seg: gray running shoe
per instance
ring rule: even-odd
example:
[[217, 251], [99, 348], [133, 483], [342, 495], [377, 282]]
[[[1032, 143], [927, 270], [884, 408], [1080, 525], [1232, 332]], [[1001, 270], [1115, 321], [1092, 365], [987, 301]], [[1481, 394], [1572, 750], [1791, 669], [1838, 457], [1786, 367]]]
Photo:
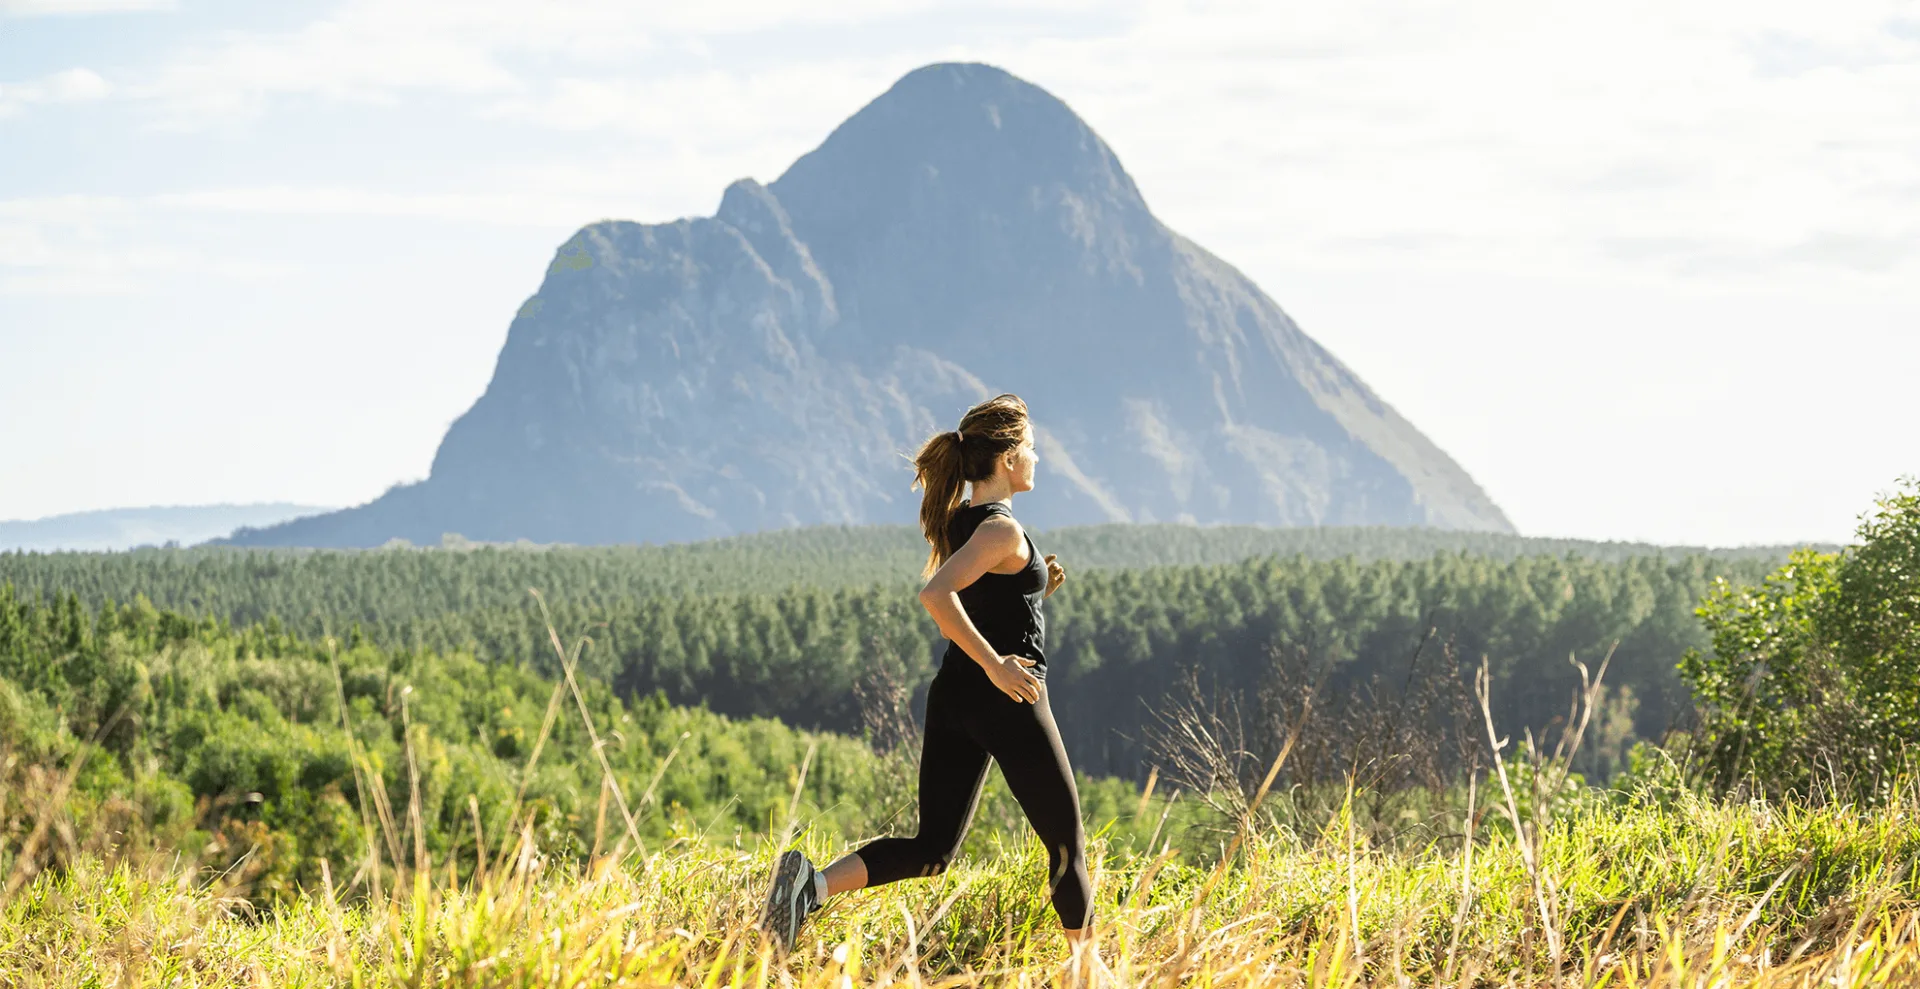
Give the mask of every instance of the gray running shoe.
[[798, 850], [788, 850], [778, 858], [760, 926], [775, 939], [783, 953], [790, 952], [797, 940], [801, 927], [808, 915], [821, 907], [814, 886], [815, 869], [806, 856]]

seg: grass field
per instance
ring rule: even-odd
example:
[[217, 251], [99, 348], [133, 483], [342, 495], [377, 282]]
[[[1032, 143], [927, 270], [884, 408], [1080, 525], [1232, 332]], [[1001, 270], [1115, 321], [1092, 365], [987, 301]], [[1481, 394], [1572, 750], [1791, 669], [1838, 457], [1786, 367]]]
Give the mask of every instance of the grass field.
[[[1291, 986], [1410, 985], [1733, 986], [1860, 986], [1920, 981], [1920, 806], [1909, 796], [1872, 811], [1705, 800], [1680, 789], [1632, 793], [1588, 791], [1522, 841], [1500, 811], [1482, 814], [1468, 843], [1466, 815], [1425, 821], [1395, 841], [1338, 808], [1317, 830], [1275, 826], [1249, 836], [1226, 868], [1177, 854], [1096, 855], [1097, 923], [1106, 973], [1116, 985]], [[552, 865], [526, 840], [495, 855], [495, 865], [473, 881], [450, 883], [443, 868], [393, 871], [379, 895], [345, 863], [329, 885], [273, 912], [257, 912], [220, 876], [198, 874], [171, 855], [114, 856], [86, 853], [13, 889], [0, 915], [0, 984], [11, 986], [660, 986], [1059, 985], [1066, 951], [1043, 892], [1044, 855], [1035, 843], [1010, 843], [936, 878], [841, 896], [815, 918], [792, 957], [777, 958], [751, 929], [776, 843], [673, 842], [576, 868]], [[845, 847], [822, 833], [796, 838], [819, 861]]]
[[[1920, 788], [1901, 786], [1871, 808], [1704, 797], [1652, 749], [1609, 790], [1587, 788], [1565, 775], [1573, 753], [1498, 760], [1463, 792], [1268, 789], [1306, 723], [1301, 720], [1256, 792], [1210, 800], [1144, 792], [1093, 838], [1100, 986], [1857, 986], [1920, 983]], [[605, 760], [592, 856], [546, 855], [518, 802], [501, 815], [472, 806], [473, 839], [457, 861], [430, 858], [415, 751], [405, 747], [400, 765], [412, 800], [359, 806], [365, 849], [323, 863], [318, 883], [259, 897], [245, 829], [220, 831], [224, 850], [172, 847], [114, 831], [112, 808], [76, 806], [72, 784], [88, 764], [22, 765], [0, 752], [10, 789], [0, 791], [0, 873], [0, 986], [779, 986], [783, 987], [1077, 985], [1044, 889], [1045, 854], [1015, 821], [997, 819], [963, 862], [940, 877], [839, 896], [812, 922], [792, 956], [778, 956], [753, 928], [771, 860], [796, 842], [822, 863], [858, 842], [804, 819], [812, 750], [798, 763], [783, 836], [676, 829], [648, 839], [626, 818], [628, 803]], [[1596, 680], [1569, 737], [1577, 740], [1599, 697]], [[905, 797], [911, 776], [901, 772], [888, 791]], [[358, 772], [377, 774], [375, 762], [358, 753]]]

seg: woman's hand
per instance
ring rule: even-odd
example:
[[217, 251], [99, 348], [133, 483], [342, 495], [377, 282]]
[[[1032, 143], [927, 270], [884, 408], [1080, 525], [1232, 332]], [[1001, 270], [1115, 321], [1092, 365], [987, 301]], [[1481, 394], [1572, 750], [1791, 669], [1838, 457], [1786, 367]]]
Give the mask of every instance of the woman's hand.
[[983, 668], [996, 687], [1013, 699], [1028, 703], [1036, 703], [1040, 696], [1041, 682], [1027, 670], [1037, 664], [1035, 660], [1015, 655], [1000, 655], [996, 662], [983, 664]]
[[1056, 554], [1047, 554], [1044, 558], [1047, 571], [1047, 584], [1043, 598], [1051, 595], [1062, 585], [1065, 579], [1065, 570], [1057, 561]]

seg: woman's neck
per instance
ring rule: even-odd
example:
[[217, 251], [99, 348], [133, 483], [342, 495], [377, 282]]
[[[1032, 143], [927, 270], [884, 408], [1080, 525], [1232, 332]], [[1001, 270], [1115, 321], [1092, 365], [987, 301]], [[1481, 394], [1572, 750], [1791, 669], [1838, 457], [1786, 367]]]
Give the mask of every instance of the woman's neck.
[[974, 482], [971, 486], [969, 505], [979, 505], [994, 502], [1010, 502], [1013, 494], [1010, 483], [996, 479], [986, 481]]

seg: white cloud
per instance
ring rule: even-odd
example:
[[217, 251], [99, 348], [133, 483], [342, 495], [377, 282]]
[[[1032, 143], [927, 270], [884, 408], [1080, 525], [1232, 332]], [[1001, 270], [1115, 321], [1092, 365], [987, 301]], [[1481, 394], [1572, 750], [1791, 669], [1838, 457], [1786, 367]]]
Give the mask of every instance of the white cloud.
[[38, 231], [10, 229], [0, 224], [0, 296], [52, 295], [75, 296], [131, 295], [153, 290], [162, 280], [188, 276], [245, 281], [282, 276], [293, 270], [292, 266], [241, 258], [218, 257], [200, 251], [153, 245], [125, 244], [54, 243], [41, 237]]
[[60, 195], [6, 200], [0, 200], [0, 220], [72, 223], [125, 212], [129, 201], [119, 196]]
[[96, 196], [61, 196], [0, 201], [0, 295], [123, 295], [153, 288], [156, 279], [185, 275], [247, 280], [283, 274], [290, 269], [287, 264], [253, 258], [222, 255], [169, 243], [165, 226], [154, 223], [146, 201]]
[[486, 118], [508, 120], [538, 128], [614, 136], [651, 145], [649, 168], [679, 160], [707, 169], [708, 194], [716, 199], [725, 183], [740, 176], [746, 157], [761, 169], [778, 169], [816, 145], [840, 122], [920, 62], [910, 57], [896, 57], [792, 62], [741, 73], [715, 67], [657, 77], [567, 77], [541, 82], [482, 111]]
[[0, 16], [78, 15], [161, 10], [173, 10], [176, 6], [175, 0], [0, 0]]
[[670, 11], [572, 1], [535, 7], [495, 0], [454, 5], [391, 0], [351, 4], [293, 33], [237, 36], [167, 67], [146, 89], [176, 126], [266, 110], [276, 96], [391, 103], [410, 90], [454, 95], [476, 117], [648, 143], [650, 169], [686, 175], [684, 195], [702, 202], [746, 167], [766, 178], [910, 66], [941, 57], [978, 57], [1006, 65], [1069, 99], [1113, 144], [1169, 219], [1210, 244], [1261, 236], [1269, 258], [1344, 264], [1401, 263], [1411, 249], [1427, 264], [1552, 273], [1598, 264], [1677, 278], [1739, 279], [1826, 268], [1895, 275], [1920, 258], [1873, 246], [1913, 235], [1886, 218], [1913, 214], [1920, 176], [1920, 36], [1897, 29], [1900, 3], [1866, 0], [1828, 5], [1642, 2], [1580, 7], [1509, 1], [1462, 6], [1423, 0], [1326, 5], [1148, 2], [1096, 37], [1013, 36], [962, 50], [925, 37], [887, 52], [822, 58], [790, 51], [746, 65], [728, 61], [728, 38], [814, 23], [868, 24], [936, 9], [739, 2], [674, 6]]
[[[985, 54], [1064, 96], [1114, 145], [1164, 219], [1210, 246], [1254, 246], [1254, 259], [1271, 264], [1406, 265], [1416, 244], [1418, 264], [1549, 275], [1597, 267], [1673, 278], [1742, 279], [1833, 268], [1911, 276], [1910, 263], [1876, 251], [1806, 250], [1821, 231], [1874, 241], [1897, 240], [1917, 231], [1890, 219], [1920, 213], [1920, 37], [1893, 29], [1900, 4], [1864, 0], [1810, 8], [1784, 3], [1545, 5], [1526, 3], [1317, 5], [1155, 3], [1123, 36], [1004, 44]], [[1762, 49], [1785, 40], [1821, 54], [1799, 72], [1769, 72]], [[1688, 249], [1631, 256], [1616, 249], [1623, 240], [1690, 244]]]
[[76, 67], [51, 74], [29, 82], [0, 84], [0, 117], [10, 116], [30, 105], [90, 102], [104, 99], [114, 91], [112, 85], [97, 73], [89, 69]]
[[[1650, 0], [1593, 6], [1383, 0], [1288, 6], [1232, 0], [1147, 0], [1089, 32], [1007, 33], [959, 47], [923, 30], [888, 48], [810, 57], [805, 49], [737, 49], [742, 36], [983, 17], [978, 9], [948, 3], [797, 5], [750, 0], [648, 7], [570, 0], [532, 6], [511, 0], [351, 0], [294, 31], [231, 33], [170, 58], [129, 93], [152, 103], [168, 127], [193, 128], [270, 112], [281, 98], [394, 105], [428, 94], [483, 129], [487, 120], [558, 131], [591, 143], [573, 155], [581, 174], [645, 174], [649, 194], [567, 195], [509, 185], [435, 196], [277, 188], [225, 191], [202, 206], [395, 215], [544, 218], [563, 205], [662, 209], [652, 220], [709, 208], [725, 182], [744, 173], [769, 178], [909, 67], [940, 58], [977, 58], [1004, 65], [1066, 98], [1114, 145], [1164, 219], [1234, 259], [1340, 265], [1407, 264], [1553, 274], [1595, 267], [1671, 279], [1752, 280], [1795, 271], [1907, 277], [1920, 256], [1904, 250], [1920, 194], [1920, 30], [1904, 29], [1900, 0], [1671, 4]], [[90, 74], [0, 89], [0, 113], [26, 103], [105, 96], [106, 81]], [[531, 154], [475, 168], [545, 167]]]
[[[940, 6], [971, 9], [962, 4], [863, 0], [833, 6], [741, 0], [687, 4], [636, 4], [567, 0], [530, 4], [515, 0], [351, 0], [329, 14], [292, 32], [236, 33], [173, 59], [142, 92], [165, 107], [169, 126], [188, 128], [261, 112], [274, 97], [305, 96], [347, 101], [388, 102], [410, 91], [492, 96], [520, 94], [555, 65], [611, 70], [646, 69], [672, 42], [679, 54], [699, 58], [708, 37], [762, 32], [799, 24], [825, 24], [907, 16]], [[592, 99], [591, 84], [574, 93]]]
[[549, 226], [574, 222], [591, 215], [591, 201], [561, 192], [528, 193], [524, 190], [490, 192], [413, 194], [340, 187], [265, 186], [206, 190], [157, 195], [147, 201], [151, 206], [165, 210], [300, 216], [404, 217], [501, 226]]
[[284, 274], [293, 268], [289, 262], [172, 247], [183, 221], [222, 215], [271, 217], [400, 218], [546, 231], [567, 230], [606, 217], [600, 209], [608, 193], [580, 173], [565, 171], [540, 176], [523, 171], [504, 177], [495, 191], [404, 193], [364, 188], [286, 185], [213, 188], [138, 197], [68, 195], [0, 200], [0, 294], [122, 295], [150, 288], [157, 277], [184, 274], [251, 279]]

